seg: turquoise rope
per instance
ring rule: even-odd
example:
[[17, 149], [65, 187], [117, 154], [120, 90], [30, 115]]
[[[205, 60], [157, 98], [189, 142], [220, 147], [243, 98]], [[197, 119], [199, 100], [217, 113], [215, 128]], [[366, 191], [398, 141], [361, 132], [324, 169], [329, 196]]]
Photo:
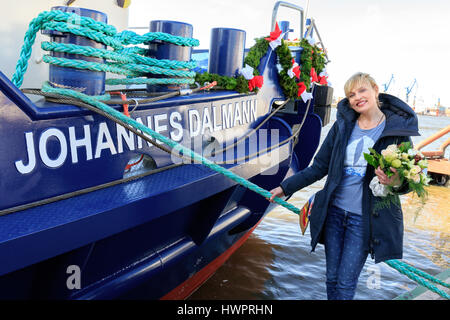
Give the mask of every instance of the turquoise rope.
[[179, 36], [175, 36], [167, 33], [157, 32], [150, 32], [143, 35], [139, 35], [132, 31], [128, 30], [125, 30], [115, 36], [119, 39], [125, 44], [139, 44], [149, 42], [156, 40], [160, 40], [166, 42], [167, 42], [181, 46], [187, 46], [192, 47], [199, 46], [199, 40], [191, 38], [186, 38]]
[[11, 80], [17, 87], [21, 86], [23, 81], [23, 77], [28, 67], [28, 62], [32, 52], [32, 47], [35, 41], [37, 32], [43, 28], [43, 24], [49, 20], [64, 21], [78, 19], [81, 25], [87, 25], [91, 23], [94, 30], [98, 30], [103, 27], [106, 34], [115, 34], [116, 32], [114, 27], [103, 24], [100, 24], [90, 18], [82, 17], [71, 13], [67, 13], [57, 10], [53, 11], [46, 11], [42, 12], [30, 22], [29, 27], [25, 34], [24, 43], [21, 49], [20, 56], [16, 66], [16, 70]]
[[[195, 72], [180, 69], [192, 69], [196, 67], [196, 63], [192, 61], [188, 62], [154, 59], [139, 55], [144, 54], [148, 51], [138, 47], [129, 48], [124, 45], [145, 43], [155, 40], [159, 40], [182, 46], [199, 46], [199, 40], [181, 37], [159, 32], [148, 33], [144, 35], [139, 35], [131, 31], [125, 30], [118, 34], [114, 27], [87, 17], [82, 17], [76, 14], [55, 10], [53, 11], [44, 11], [31, 21], [25, 36], [19, 59], [16, 66], [16, 70], [11, 80], [18, 88], [22, 85], [24, 75], [28, 67], [28, 63], [37, 32], [41, 30], [53, 30], [85, 37], [111, 47], [116, 51], [65, 44], [44, 42], [40, 45], [44, 50], [70, 53], [107, 59], [112, 61], [105, 64], [81, 60], [60, 58], [48, 56], [44, 56], [43, 61], [63, 67], [67, 67], [104, 72], [110, 72], [125, 75], [129, 77], [139, 77], [151, 73], [176, 77], [191, 78], [187, 80], [176, 80], [170, 83], [194, 83]], [[130, 84], [130, 79], [125, 82]], [[153, 83], [149, 80], [148, 84]]]
[[414, 281], [434, 292], [438, 294], [442, 297], [446, 299], [450, 299], [450, 295], [449, 295], [432, 284], [427, 282], [426, 280], [421, 278], [422, 277], [446, 287], [449, 288], [450, 285], [430, 275], [407, 264], [403, 262], [396, 260], [389, 260], [384, 262], [409, 278]]
[[406, 263], [401, 261], [396, 261], [408, 270], [428, 280], [438, 284], [447, 288], [450, 288], [450, 284], [444, 282], [432, 276], [427, 273], [417, 269], [410, 265]]
[[195, 79], [177, 78], [125, 78], [123, 79], [106, 79], [105, 84], [110, 85], [117, 85], [140, 84], [145, 84], [154, 85], [159, 84], [163, 85], [168, 84], [193, 84], [195, 81]]
[[108, 72], [120, 74], [133, 77], [140, 76], [150, 73], [166, 75], [170, 76], [189, 77], [193, 78], [195, 76], [195, 72], [191, 71], [177, 70], [166, 69], [157, 67], [133, 64], [96, 63], [96, 62], [73, 59], [69, 59], [49, 56], [50, 55], [46, 55], [42, 58], [44, 62], [53, 64], [58, 66], [97, 71], [102, 72]]
[[99, 31], [94, 31], [89, 28], [80, 26], [72, 27], [66, 23], [62, 22], [47, 22], [42, 25], [42, 30], [54, 30], [66, 33], [71, 33], [75, 35], [82, 36], [111, 47], [117, 50], [123, 48], [123, 45], [120, 40], [115, 38], [116, 37], [106, 35]]
[[[129, 63], [132, 64], [139, 64], [137, 63], [156, 66], [163, 68], [179, 69], [184, 68], [192, 69], [197, 66], [197, 62], [189, 62], [172, 60], [162, 59], [156, 59], [139, 55], [134, 53], [130, 50], [122, 50], [121, 52], [117, 52], [99, 49], [91, 47], [74, 45], [74, 44], [57, 43], [49, 42], [42, 42], [41, 47], [43, 50], [82, 55], [89, 57], [103, 58], [125, 64]], [[133, 48], [125, 48], [129, 49]]]
[[[183, 154], [217, 172], [222, 174], [243, 186], [257, 193], [266, 198], [269, 198], [273, 195], [268, 191], [220, 166], [189, 149], [137, 122], [133, 119], [124, 115], [118, 111], [95, 99], [85, 94], [68, 89], [53, 88], [48, 83], [44, 83], [42, 90], [43, 92], [54, 93], [79, 99], [109, 114], [125, 123], [162, 142], [170, 147], [175, 151]], [[274, 201], [279, 204], [297, 214], [300, 214], [300, 210], [291, 204], [277, 197], [275, 197]]]
[[38, 17], [43, 17], [43, 19], [47, 21], [52, 20], [62, 22], [67, 22], [75, 28], [79, 26], [87, 27], [96, 31], [104, 33], [111, 36], [113, 36], [118, 32], [114, 26], [99, 22], [89, 17], [83, 17], [71, 12], [65, 12], [58, 10], [53, 10], [51, 11], [45, 11], [41, 13]]

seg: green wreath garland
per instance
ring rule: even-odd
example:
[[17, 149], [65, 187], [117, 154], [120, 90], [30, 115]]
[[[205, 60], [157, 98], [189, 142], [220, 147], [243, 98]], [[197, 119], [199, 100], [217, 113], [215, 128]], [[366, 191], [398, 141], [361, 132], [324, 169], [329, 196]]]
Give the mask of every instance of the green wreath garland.
[[[285, 96], [289, 98], [298, 98], [298, 83], [303, 82], [309, 92], [311, 88], [311, 83], [310, 76], [312, 66], [318, 74], [323, 70], [326, 64], [325, 56], [322, 50], [318, 46], [310, 44], [306, 39], [302, 39], [298, 44], [303, 50], [300, 59], [300, 63], [301, 68], [300, 77], [297, 82], [296, 77], [290, 78], [287, 71], [292, 67], [292, 55], [287, 42], [282, 38], [281, 43], [275, 50], [282, 69], [279, 73], [279, 82]], [[217, 85], [227, 90], [232, 90], [241, 93], [250, 93], [248, 82], [242, 75], [235, 77], [222, 76], [206, 72], [197, 74], [195, 78], [196, 82], [201, 83], [217, 81]], [[246, 64], [252, 67], [254, 75], [259, 75], [258, 67], [263, 56], [266, 54], [269, 47], [269, 41], [263, 37], [256, 39], [255, 45], [251, 47], [247, 55], [244, 60], [244, 65]], [[259, 88], [255, 88], [251, 91], [257, 92]]]

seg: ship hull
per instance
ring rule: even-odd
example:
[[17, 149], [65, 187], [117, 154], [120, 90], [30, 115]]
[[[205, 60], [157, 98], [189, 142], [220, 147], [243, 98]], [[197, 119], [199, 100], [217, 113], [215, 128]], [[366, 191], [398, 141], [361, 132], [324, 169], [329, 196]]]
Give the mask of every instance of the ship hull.
[[[177, 204], [184, 203], [182, 207], [177, 209], [174, 203], [166, 205], [167, 211], [160, 209], [156, 211], [144, 210], [165, 202], [160, 193], [155, 203], [150, 195], [138, 208], [135, 203], [115, 208], [102, 214], [92, 215], [92, 206], [89, 214], [83, 219], [77, 219], [71, 223], [66, 222], [59, 227], [54, 226], [50, 235], [48, 229], [23, 238], [23, 248], [16, 241], [14, 249], [29, 253], [31, 243], [36, 243], [34, 250], [36, 260], [40, 260], [46, 254], [52, 257], [0, 277], [1, 288], [10, 288], [0, 292], [2, 299], [180, 299], [187, 297], [211, 275], [247, 238], [269, 209], [269, 203], [260, 196], [240, 186], [212, 174], [203, 176], [204, 181], [196, 185], [196, 190], [201, 190], [203, 185], [213, 186], [212, 195], [201, 200], [186, 198], [194, 196], [186, 191], [188, 187], [169, 192], [168, 199], [178, 198]], [[91, 194], [67, 200], [80, 203], [87, 198], [94, 202], [115, 197], [110, 190], [103, 190], [96, 196]], [[248, 180], [268, 186], [274, 183], [274, 176], [255, 175]], [[278, 169], [279, 177], [285, 176], [291, 158], [287, 156]], [[38, 246], [50, 237], [59, 241], [44, 248]], [[46, 210], [55, 214], [64, 214], [56, 209], [62, 205], [55, 203]], [[31, 215], [38, 215], [45, 220], [40, 207], [27, 211]], [[79, 286], [70, 285], [73, 277], [79, 275]], [[3, 217], [22, 218], [26, 211]], [[11, 261], [10, 268], [15, 269], [20, 260]], [[114, 234], [103, 239], [101, 233], [109, 232]], [[72, 274], [73, 267], [79, 268], [79, 274]], [[192, 165], [195, 169], [205, 173], [205, 169]], [[248, 168], [241, 168], [241, 174], [249, 172]], [[75, 239], [87, 242], [74, 244]], [[155, 174], [152, 185], [158, 182]], [[179, 199], [184, 192], [186, 200]], [[64, 253], [71, 246], [76, 248]], [[147, 181], [134, 182], [143, 185]], [[27, 264], [32, 262], [29, 254]], [[8, 250], [5, 243], [2, 249]], [[179, 175], [181, 171], [171, 173]]]

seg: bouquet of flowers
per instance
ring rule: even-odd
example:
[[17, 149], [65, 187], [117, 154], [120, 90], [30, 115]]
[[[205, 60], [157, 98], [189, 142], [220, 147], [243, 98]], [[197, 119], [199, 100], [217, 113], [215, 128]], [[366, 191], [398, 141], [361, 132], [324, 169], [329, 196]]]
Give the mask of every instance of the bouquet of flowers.
[[370, 154], [364, 153], [364, 157], [369, 164], [376, 168], [380, 167], [389, 178], [394, 175], [390, 168], [395, 168], [399, 175], [400, 180], [400, 184], [396, 186], [389, 186], [380, 184], [376, 175], [370, 183], [370, 188], [375, 196], [386, 196], [395, 194], [396, 187], [401, 186], [406, 180], [410, 190], [414, 192], [424, 202], [427, 195], [425, 188], [431, 179], [427, 175], [428, 162], [422, 153], [412, 148], [411, 142], [405, 142], [398, 145], [394, 144], [390, 145], [379, 154], [374, 149], [369, 148]]

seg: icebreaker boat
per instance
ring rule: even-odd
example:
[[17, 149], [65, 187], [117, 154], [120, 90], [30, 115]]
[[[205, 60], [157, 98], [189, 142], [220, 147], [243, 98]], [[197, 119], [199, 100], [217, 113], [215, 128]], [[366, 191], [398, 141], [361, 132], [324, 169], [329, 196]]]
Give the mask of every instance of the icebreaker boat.
[[[111, 5], [109, 1], [86, 2], [92, 7], [49, 7], [48, 1], [33, 1], [32, 5], [20, 6], [27, 14], [16, 13], [2, 18], [2, 23], [10, 25], [0, 38], [5, 50], [0, 75], [0, 299], [182, 299], [187, 297], [214, 273], [247, 238], [267, 213], [275, 207], [260, 195], [217, 172], [168, 150], [161, 142], [138, 135], [116, 122], [80, 105], [52, 94], [33, 94], [29, 86], [40, 89], [45, 81], [54, 88], [70, 89], [92, 96], [106, 96], [114, 110], [124, 111], [125, 103], [116, 103], [123, 99], [129, 102], [128, 113], [131, 118], [178, 143], [185, 145], [241, 177], [267, 190], [274, 188], [286, 177], [308, 166], [319, 144], [321, 129], [328, 121], [332, 90], [329, 86], [316, 85], [311, 99], [287, 98], [279, 81], [279, 68], [276, 51], [269, 46], [256, 69], [265, 81], [256, 90], [244, 93], [224, 88], [195, 89], [195, 84], [167, 83], [126, 85], [111, 90], [105, 82], [105, 71], [79, 69], [69, 66], [42, 62], [40, 41], [105, 49], [105, 45], [83, 35], [70, 33], [49, 24], [38, 32], [24, 82], [20, 87], [12, 79], [28, 23], [42, 11], [59, 11], [73, 14], [68, 28], [78, 29], [79, 16], [106, 23], [108, 19], [121, 27], [127, 19], [127, 9]], [[212, 29], [212, 41], [209, 49], [203, 50], [167, 43], [159, 39], [143, 44], [147, 55], [160, 60], [197, 61], [195, 71], [234, 77], [244, 68], [244, 59], [250, 52], [245, 47], [245, 31], [227, 28]], [[148, 31], [192, 38], [192, 25], [187, 22], [152, 20]], [[87, 57], [77, 53], [58, 52], [55, 48], [47, 59], [104, 63], [108, 58]], [[280, 5], [299, 11], [301, 25], [305, 24], [302, 7], [278, 1], [274, 7], [273, 27]], [[292, 57], [301, 66], [302, 47], [291, 46]], [[283, 21], [284, 37], [289, 35], [289, 25]]]

